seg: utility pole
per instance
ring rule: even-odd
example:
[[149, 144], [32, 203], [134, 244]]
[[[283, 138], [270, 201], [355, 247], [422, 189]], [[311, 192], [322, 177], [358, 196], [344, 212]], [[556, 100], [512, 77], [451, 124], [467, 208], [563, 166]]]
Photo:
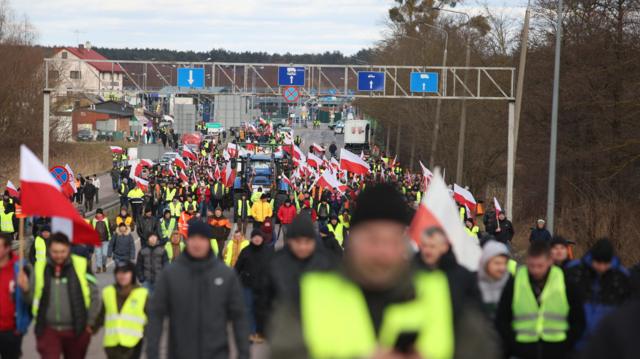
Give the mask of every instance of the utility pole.
[[[434, 130], [431, 150], [429, 164], [430, 164], [430, 168], [434, 168], [435, 154], [437, 149], [437, 145], [439, 133], [440, 121], [441, 107], [442, 101], [441, 97], [438, 97], [436, 105], [436, 111], [434, 125]], [[446, 84], [446, 80], [447, 72], [446, 68], [448, 47], [448, 32], [444, 28], [426, 24], [423, 24], [429, 27], [431, 27], [440, 31], [445, 35], [445, 41], [443, 57], [443, 67], [441, 76], [442, 78], [443, 84]]]
[[48, 89], [43, 90], [43, 157], [43, 163], [48, 170], [49, 166], [49, 151], [50, 129], [50, 95], [51, 91]]
[[559, 100], [560, 72], [561, 44], [562, 36], [563, 4], [563, 0], [558, 0], [557, 14], [555, 59], [554, 70], [553, 99], [552, 106], [551, 134], [550, 143], [549, 173], [548, 182], [547, 222], [547, 227], [550, 233], [554, 234], [554, 221], [555, 199], [557, 146], [557, 128], [558, 122]]

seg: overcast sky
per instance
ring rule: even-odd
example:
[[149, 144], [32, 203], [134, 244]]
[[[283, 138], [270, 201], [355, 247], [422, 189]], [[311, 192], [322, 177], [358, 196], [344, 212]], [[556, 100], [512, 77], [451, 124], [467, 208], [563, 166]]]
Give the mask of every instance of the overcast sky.
[[[319, 52], [338, 50], [349, 55], [372, 45], [383, 36], [384, 24], [388, 9], [394, 4], [391, 0], [145, 0], [8, 0], [18, 14], [26, 14], [38, 31], [38, 43], [45, 45], [70, 45], [91, 41], [95, 46], [110, 47], [120, 47], [163, 48], [200, 51], [218, 48], [240, 51], [290, 52], [294, 53]], [[481, 0], [497, 10], [516, 15], [524, 12], [522, 5], [527, 0]], [[476, 0], [466, 0], [471, 5], [455, 7], [459, 10], [478, 13], [479, 9]]]

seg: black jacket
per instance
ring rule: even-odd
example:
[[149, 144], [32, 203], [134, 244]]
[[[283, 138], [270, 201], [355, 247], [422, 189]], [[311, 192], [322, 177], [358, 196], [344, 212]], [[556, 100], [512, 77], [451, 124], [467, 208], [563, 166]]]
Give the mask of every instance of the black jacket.
[[503, 342], [503, 352], [506, 358], [513, 356], [523, 359], [565, 359], [573, 349], [574, 345], [582, 335], [585, 327], [585, 320], [582, 301], [578, 293], [573, 285], [565, 280], [566, 286], [566, 295], [570, 308], [567, 320], [569, 324], [569, 329], [567, 333], [567, 338], [564, 342], [558, 343], [550, 343], [541, 341], [536, 343], [519, 343], [515, 341], [516, 336], [512, 326], [513, 314], [512, 305], [514, 290], [514, 279], [512, 276], [508, 281], [503, 290], [500, 302], [497, 309], [495, 323]]
[[152, 216], [151, 217], [147, 217], [143, 215], [139, 217], [136, 226], [136, 230], [141, 240], [141, 243], [146, 246], [147, 242], [148, 235], [154, 234], [158, 235], [158, 238], [161, 238], [160, 232], [160, 228], [158, 219]]
[[585, 349], [582, 354], [582, 359], [599, 359], [603, 358], [632, 359], [638, 358], [638, 343], [640, 343], [640, 330], [638, 330], [638, 318], [640, 318], [640, 300], [632, 300], [609, 315], [602, 320], [586, 345]]
[[234, 337], [239, 359], [249, 359], [249, 331], [241, 286], [235, 273], [211, 253], [205, 260], [198, 260], [191, 257], [186, 251], [164, 269], [157, 281], [154, 293], [150, 300], [149, 317], [145, 338], [147, 342], [147, 358], [156, 359], [160, 357], [159, 351], [164, 319], [169, 318], [169, 335], [168, 358], [211, 359], [225, 359], [229, 357], [229, 339], [226, 335], [229, 321], [234, 332]]
[[243, 285], [254, 290], [254, 291], [263, 292], [265, 288], [268, 266], [273, 254], [273, 248], [264, 244], [257, 246], [252, 243], [241, 252], [238, 258], [235, 269], [238, 274]]
[[497, 222], [494, 220], [489, 222], [486, 228], [486, 231], [495, 237], [496, 240], [505, 244], [510, 243], [515, 233], [513, 227], [512, 222], [507, 219], [503, 219], [505, 220], [499, 221], [499, 225], [500, 231], [497, 231], [498, 227]]
[[545, 241], [548, 243], [550, 242], [552, 238], [550, 233], [546, 228], [542, 228], [542, 229], [536, 227], [531, 230], [530, 238], [529, 239], [530, 243], [536, 241], [540, 240]]
[[343, 255], [343, 249], [337, 241], [332, 233], [330, 233], [324, 237], [320, 236], [320, 240], [324, 248], [335, 260], [340, 260]]

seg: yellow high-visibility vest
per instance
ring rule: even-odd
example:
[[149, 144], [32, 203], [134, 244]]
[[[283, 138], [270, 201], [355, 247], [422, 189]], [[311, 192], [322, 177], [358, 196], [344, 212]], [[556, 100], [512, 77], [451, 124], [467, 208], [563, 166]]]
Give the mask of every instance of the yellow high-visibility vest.
[[15, 232], [14, 226], [13, 224], [14, 212], [5, 213], [3, 210], [1, 213], [0, 211], [0, 232], [11, 233]]
[[417, 298], [407, 302], [389, 305], [385, 310], [381, 326], [377, 337], [362, 290], [356, 285], [337, 273], [308, 273], [303, 276], [301, 284], [301, 315], [304, 338], [311, 358], [357, 358], [370, 357], [379, 347], [392, 349], [400, 334], [410, 332], [419, 333], [414, 346], [422, 357], [433, 359], [447, 359], [453, 357], [454, 349], [453, 315], [448, 281], [445, 274], [439, 271], [417, 273], [414, 278]]
[[34, 244], [33, 244], [35, 248], [35, 260], [38, 261], [46, 261], [47, 252], [46, 241], [41, 236], [37, 236], [35, 239]]
[[147, 322], [147, 317], [144, 310], [148, 295], [147, 289], [143, 288], [136, 288], [132, 290], [119, 312], [117, 304], [117, 293], [114, 284], [103, 288], [102, 295], [105, 317], [104, 325], [105, 331], [103, 342], [103, 347], [110, 347], [121, 346], [129, 348], [135, 347], [140, 341], [144, 334], [144, 327]]
[[[173, 261], [175, 257], [174, 256], [173, 247], [171, 242], [167, 242], [164, 247], [167, 254], [168, 258], [170, 262], [174, 262]], [[185, 251], [184, 250], [185, 244], [181, 241], [179, 245], [180, 251], [181, 252]]]
[[[83, 257], [71, 254], [72, 265], [78, 279], [83, 297], [85, 308], [89, 308], [91, 301], [90, 294], [89, 281], [95, 285], [96, 281], [95, 277], [87, 272], [87, 260]], [[40, 302], [43, 293], [45, 276], [44, 274], [47, 263], [45, 259], [40, 261], [36, 261], [34, 269], [35, 275], [34, 284], [34, 294], [32, 306], [32, 311], [33, 317], [37, 318]]]

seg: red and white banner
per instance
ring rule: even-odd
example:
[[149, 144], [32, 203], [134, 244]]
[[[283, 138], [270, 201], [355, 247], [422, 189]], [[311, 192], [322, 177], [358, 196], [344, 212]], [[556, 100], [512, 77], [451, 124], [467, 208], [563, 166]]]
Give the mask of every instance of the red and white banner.
[[312, 146], [313, 151], [316, 152], [321, 153], [325, 152], [325, 149], [321, 146], [315, 143], [313, 143]]
[[411, 224], [410, 231], [411, 236], [418, 246], [423, 238], [425, 230], [432, 227], [436, 227], [442, 229], [445, 233], [458, 262], [473, 272], [477, 270], [482, 251], [479, 245], [477, 238], [474, 240], [465, 232], [464, 227], [460, 220], [458, 211], [455, 203], [450, 196], [449, 191], [437, 168], [436, 172], [431, 183], [420, 204]]
[[347, 150], [342, 148], [340, 152], [340, 168], [349, 172], [357, 174], [365, 175], [370, 173], [370, 168], [368, 163], [358, 156]]
[[143, 165], [145, 167], [153, 167], [153, 161], [148, 159], [144, 159], [140, 160], [141, 165]]
[[227, 146], [226, 150], [227, 150], [229, 156], [233, 158], [237, 157], [238, 153], [239, 153], [238, 149], [238, 145], [233, 143], [229, 143]]
[[340, 167], [340, 163], [334, 158], [336, 157], [332, 157], [330, 162], [330, 166], [336, 171], [339, 171]]
[[228, 162], [226, 167], [224, 171], [223, 172], [223, 184], [228, 188], [232, 187], [235, 181], [236, 173], [236, 169], [232, 169], [231, 162]]
[[19, 192], [18, 190], [13, 183], [9, 180], [6, 185], [6, 190], [11, 198], [19, 198]]
[[321, 167], [320, 166], [323, 162], [323, 160], [314, 154], [312, 153], [308, 153], [306, 163], [315, 168]]
[[221, 173], [220, 169], [218, 165], [217, 164], [214, 171], [213, 178], [218, 181], [219, 181], [221, 177]]
[[184, 171], [184, 169], [181, 169], [179, 173], [179, 177], [183, 182], [188, 183], [189, 178], [188, 177]]
[[122, 148], [118, 146], [110, 146], [110, 149], [112, 153], [119, 154], [123, 154], [124, 152], [123, 148]]
[[136, 176], [132, 179], [135, 181], [137, 187], [146, 192], [147, 191], [149, 187], [149, 183], [148, 181]]
[[[455, 201], [459, 203], [468, 207], [471, 212], [475, 212], [477, 203], [471, 192], [466, 189], [461, 187], [456, 184], [455, 183], [453, 189], [454, 193], [454, 197]], [[467, 217], [471, 217], [469, 214]]]
[[187, 164], [186, 163], [182, 158], [178, 157], [177, 156], [174, 160], [175, 165], [184, 170], [187, 168]]
[[316, 185], [322, 188], [328, 188], [332, 193], [335, 189], [342, 194], [347, 188], [347, 186], [339, 182], [335, 176], [327, 168], [322, 174], [316, 181], [314, 185]]
[[188, 146], [184, 145], [182, 151], [182, 157], [188, 158], [189, 159], [193, 161], [195, 161], [197, 160], [197, 156]]
[[72, 203], [64, 196], [59, 185], [50, 173], [32, 152], [26, 146], [22, 145], [21, 150], [20, 173], [22, 214], [30, 216], [52, 217], [52, 232], [64, 232], [74, 244], [100, 245], [101, 243], [98, 233], [80, 215]]

